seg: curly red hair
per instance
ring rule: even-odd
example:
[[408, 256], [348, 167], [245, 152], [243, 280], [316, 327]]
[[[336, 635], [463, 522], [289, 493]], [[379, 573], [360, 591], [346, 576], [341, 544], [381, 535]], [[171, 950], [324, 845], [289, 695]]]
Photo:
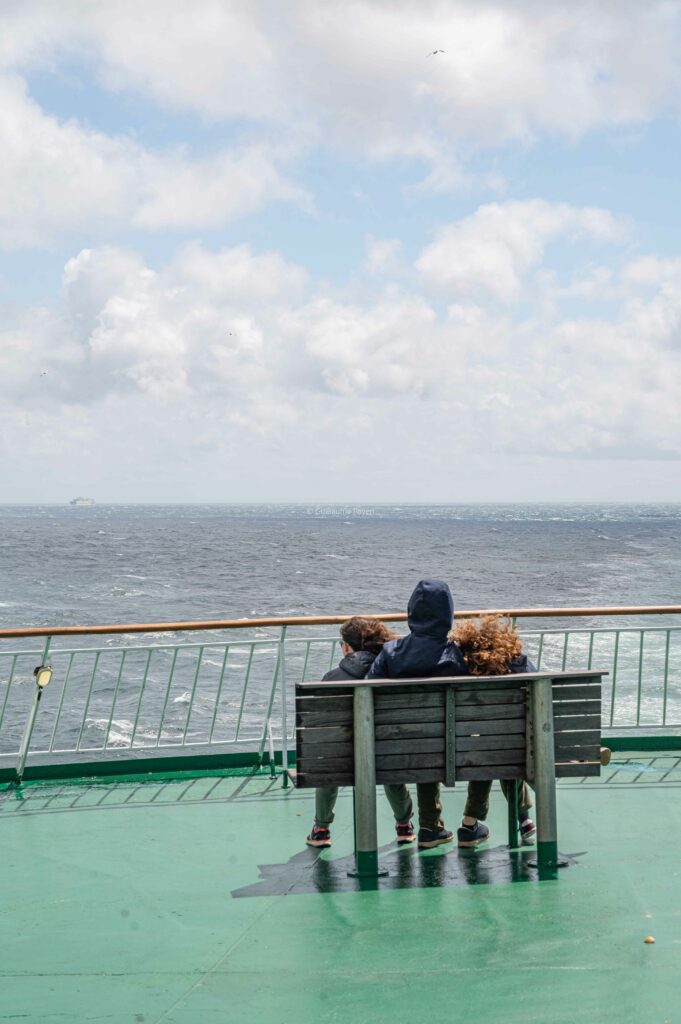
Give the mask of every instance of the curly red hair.
[[471, 674], [479, 676], [507, 674], [510, 670], [510, 663], [522, 652], [522, 641], [509, 620], [503, 620], [501, 616], [489, 614], [482, 617], [478, 620], [466, 619], [452, 629], [448, 635], [448, 640], [458, 643]]

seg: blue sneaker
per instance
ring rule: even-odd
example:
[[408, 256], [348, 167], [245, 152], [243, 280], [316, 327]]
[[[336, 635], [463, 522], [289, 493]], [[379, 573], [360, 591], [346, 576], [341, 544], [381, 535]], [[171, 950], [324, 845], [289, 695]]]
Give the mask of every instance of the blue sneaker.
[[420, 828], [418, 835], [418, 849], [429, 849], [450, 842], [453, 838], [453, 833], [443, 827], [435, 829]]
[[476, 821], [475, 825], [469, 826], [462, 823], [457, 832], [458, 846], [464, 848], [474, 847], [485, 841], [489, 838], [490, 834], [488, 827], [480, 821]]

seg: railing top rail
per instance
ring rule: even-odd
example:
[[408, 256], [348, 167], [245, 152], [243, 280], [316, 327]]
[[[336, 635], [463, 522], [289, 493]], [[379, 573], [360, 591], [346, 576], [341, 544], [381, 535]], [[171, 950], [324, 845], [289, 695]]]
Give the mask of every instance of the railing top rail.
[[[353, 615], [362, 614], [388, 622], [405, 622], [408, 616], [403, 612], [379, 613], [375, 612], [359, 613], [355, 611], [341, 615], [299, 616], [149, 623], [135, 623], [108, 625], [32, 627], [0, 630], [0, 639], [31, 637], [142, 633], [246, 629], [291, 626], [333, 625], [342, 623]], [[554, 608], [514, 608], [463, 610], [455, 612], [455, 618], [462, 619], [494, 614], [512, 618], [550, 618], [681, 614], [681, 605], [661, 605], [655, 606], [588, 607]]]

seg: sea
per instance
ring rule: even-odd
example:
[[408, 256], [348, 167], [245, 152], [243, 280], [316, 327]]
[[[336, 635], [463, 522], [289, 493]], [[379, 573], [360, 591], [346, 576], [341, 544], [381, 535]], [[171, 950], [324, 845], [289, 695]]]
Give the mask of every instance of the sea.
[[[681, 604], [681, 504], [338, 504], [128, 505], [0, 505], [0, 628], [133, 623], [299, 615], [403, 612], [414, 585], [425, 576], [448, 581], [457, 609], [595, 606], [664, 605]], [[112, 648], [110, 665], [103, 655], [91, 674], [81, 655], [71, 676], [50, 692], [56, 722], [53, 742], [106, 747], [185, 738], [224, 726], [225, 743], [241, 698], [248, 647], [236, 650], [229, 669], [242, 672], [218, 684], [222, 651], [202, 652], [215, 675], [197, 687], [190, 662], [164, 690], [170, 653], [156, 652], [148, 685], [124, 676], [121, 682], [114, 656], [122, 638], [78, 639], [78, 650], [98, 646]], [[35, 641], [4, 641], [0, 652], [0, 711], [6, 711], [0, 734], [0, 753], [17, 744], [31, 687], [30, 674], [19, 668], [9, 680], [10, 653], [36, 647]], [[270, 698], [271, 664], [256, 657], [248, 699], [241, 708], [240, 727], [259, 737]], [[337, 659], [333, 645], [303, 664], [303, 647], [293, 645], [288, 678], [322, 671]], [[623, 699], [627, 722], [636, 714], [637, 665], [632, 660]], [[643, 719], [662, 715], [662, 694], [658, 685], [643, 694]], [[655, 644], [647, 650], [659, 676], [666, 651]], [[135, 643], [177, 643], [181, 638], [161, 633]], [[679, 616], [656, 620], [655, 626], [680, 626]], [[224, 633], [193, 638], [218, 644]], [[140, 685], [149, 687], [142, 706], [136, 705]], [[672, 645], [671, 666], [681, 659], [681, 650]], [[72, 638], [54, 647], [75, 650]], [[266, 640], [274, 631], [259, 630], [256, 639]], [[601, 620], [586, 620], [579, 625], [607, 625]], [[601, 657], [611, 659], [613, 639]], [[586, 637], [577, 652], [586, 658]], [[665, 696], [664, 715], [673, 706]], [[170, 708], [167, 721], [158, 709]]]
[[413, 585], [424, 576], [447, 580], [458, 608], [673, 604], [681, 600], [681, 504], [279, 505], [189, 505], [0, 506], [0, 627], [133, 622], [404, 610]]

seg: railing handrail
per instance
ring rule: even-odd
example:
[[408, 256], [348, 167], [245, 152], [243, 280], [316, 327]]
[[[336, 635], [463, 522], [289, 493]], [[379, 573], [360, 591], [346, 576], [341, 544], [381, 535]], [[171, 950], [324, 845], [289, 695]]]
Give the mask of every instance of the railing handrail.
[[[407, 620], [407, 614], [403, 612], [379, 613], [358, 613], [357, 611], [342, 615], [299, 616], [169, 622], [157, 623], [134, 623], [110, 625], [36, 627], [13, 629], [0, 629], [0, 639], [35, 637], [84, 635], [221, 630], [341, 624], [354, 615], [360, 614], [389, 622], [403, 622]], [[655, 606], [588, 607], [562, 608], [517, 608], [462, 610], [455, 612], [456, 620], [494, 614], [512, 618], [551, 618], [681, 614], [681, 605], [661, 605]]]

